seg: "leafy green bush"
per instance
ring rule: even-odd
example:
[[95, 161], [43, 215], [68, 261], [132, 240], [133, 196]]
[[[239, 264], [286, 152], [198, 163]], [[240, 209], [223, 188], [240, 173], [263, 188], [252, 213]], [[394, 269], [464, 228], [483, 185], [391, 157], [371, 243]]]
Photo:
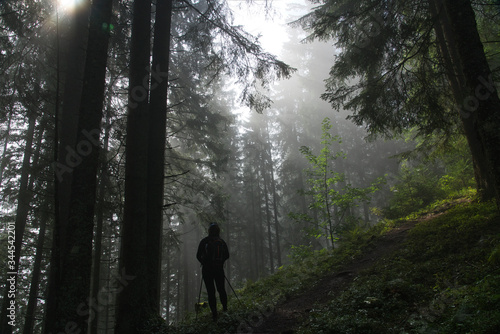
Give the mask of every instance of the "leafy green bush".
[[391, 189], [393, 192], [393, 196], [389, 203], [388, 207], [383, 210], [383, 213], [387, 218], [392, 219], [405, 216], [420, 209], [425, 207], [439, 198], [443, 198], [446, 194], [443, 190], [436, 186], [439, 180], [439, 176], [428, 166], [423, 164], [412, 168], [409, 164], [404, 164], [401, 168], [399, 176], [397, 178], [397, 182]]

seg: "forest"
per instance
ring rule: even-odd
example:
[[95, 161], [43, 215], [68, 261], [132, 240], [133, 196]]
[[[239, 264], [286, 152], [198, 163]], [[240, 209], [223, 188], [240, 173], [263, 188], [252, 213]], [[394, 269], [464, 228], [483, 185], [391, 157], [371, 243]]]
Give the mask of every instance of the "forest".
[[[397, 229], [412, 229], [401, 257], [374, 268], [322, 309], [307, 306], [308, 319], [299, 328], [259, 328], [268, 333], [496, 333], [500, 326], [491, 310], [500, 309], [500, 101], [497, 84], [500, 79], [500, 0], [0, 0], [0, 255], [1, 333], [120, 333], [252, 333], [260, 326], [248, 325], [256, 311], [268, 318], [264, 305], [284, 303], [316, 284], [310, 283], [367, 254], [380, 255], [374, 245], [388, 246], [387, 238], [399, 244]], [[205, 310], [194, 309], [207, 299], [196, 249], [213, 222], [219, 226], [230, 255], [224, 267], [230, 309], [215, 326]], [[404, 303], [367, 290], [371, 287], [406, 297]], [[417, 308], [403, 317], [388, 317], [396, 308]], [[386, 278], [404, 274], [412, 262], [415, 267], [399, 280]], [[445, 271], [429, 258], [440, 255]], [[469, 316], [476, 307], [481, 324]], [[339, 309], [346, 317], [331, 319]], [[423, 309], [437, 311], [424, 318]], [[454, 270], [446, 261], [459, 261]]]

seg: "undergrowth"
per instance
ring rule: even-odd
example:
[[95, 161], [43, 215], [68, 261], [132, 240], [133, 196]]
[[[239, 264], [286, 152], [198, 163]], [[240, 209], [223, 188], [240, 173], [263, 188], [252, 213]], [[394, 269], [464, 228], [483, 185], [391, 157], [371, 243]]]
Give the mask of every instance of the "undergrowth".
[[[410, 231], [407, 242], [394, 255], [360, 275], [350, 287], [326, 306], [311, 312], [308, 321], [303, 324], [299, 333], [484, 333], [500, 333], [500, 268], [496, 256], [500, 242], [500, 218], [495, 204], [491, 203], [464, 202], [451, 208], [446, 212], [434, 218], [422, 221]], [[448, 207], [447, 202], [441, 202], [441, 206]], [[425, 212], [421, 212], [421, 217], [425, 217]], [[433, 210], [440, 208], [436, 205]]]
[[378, 237], [388, 230], [409, 220], [421, 221], [409, 232], [407, 242], [391, 256], [359, 275], [349, 287], [326, 305], [311, 310], [306, 320], [297, 332], [303, 334], [316, 333], [500, 333], [500, 220], [496, 206], [492, 203], [480, 203], [470, 198], [457, 198], [439, 201], [418, 212], [398, 220], [386, 220], [366, 231], [356, 230], [345, 236], [340, 247], [332, 251], [313, 251], [304, 246], [295, 249], [291, 258], [291, 264], [281, 268], [273, 275], [255, 282], [247, 282], [244, 287], [235, 291], [239, 298], [235, 298], [232, 290], [228, 288], [228, 294], [233, 295], [230, 301], [230, 310], [222, 315], [217, 323], [212, 322], [207, 308], [196, 317], [193, 313], [184, 321], [174, 326], [161, 324], [151, 325], [149, 333], [250, 333], [270, 315], [276, 305], [303, 292], [327, 273], [341, 270], [342, 266], [376, 247]]

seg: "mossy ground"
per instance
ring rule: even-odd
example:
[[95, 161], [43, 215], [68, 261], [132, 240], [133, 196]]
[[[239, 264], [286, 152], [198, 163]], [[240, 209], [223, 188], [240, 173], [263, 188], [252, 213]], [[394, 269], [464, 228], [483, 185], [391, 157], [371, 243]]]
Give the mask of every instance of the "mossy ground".
[[307, 322], [302, 325], [298, 333], [490, 333], [500, 333], [500, 265], [493, 257], [500, 243], [500, 221], [496, 206], [492, 203], [477, 203], [463, 202], [451, 208], [445, 213], [433, 218], [422, 221], [409, 232], [408, 239], [392, 256], [379, 263], [357, 277], [351, 286], [326, 306], [312, 312]]
[[[500, 217], [495, 203], [482, 203], [468, 199], [441, 200], [426, 209], [402, 219], [385, 221], [367, 231], [356, 231], [345, 237], [342, 245], [337, 250], [312, 252], [306, 249], [296, 252], [293, 263], [281, 269], [273, 275], [253, 283], [248, 281], [246, 286], [236, 291], [240, 300], [230, 299], [231, 309], [220, 317], [218, 323], [212, 323], [207, 309], [195, 320], [194, 313], [185, 321], [175, 326], [156, 325], [155, 333], [250, 333], [272, 319], [274, 309], [299, 296], [306, 296], [326, 277], [345, 268], [388, 245], [380, 241], [392, 230], [410, 221], [417, 223], [405, 236], [406, 240], [367, 268], [354, 275], [340, 291], [325, 291], [329, 301], [313, 307], [305, 306], [295, 314], [299, 321], [291, 330], [296, 333], [500, 333]], [[272, 332], [272, 323], [265, 326], [267, 332]]]

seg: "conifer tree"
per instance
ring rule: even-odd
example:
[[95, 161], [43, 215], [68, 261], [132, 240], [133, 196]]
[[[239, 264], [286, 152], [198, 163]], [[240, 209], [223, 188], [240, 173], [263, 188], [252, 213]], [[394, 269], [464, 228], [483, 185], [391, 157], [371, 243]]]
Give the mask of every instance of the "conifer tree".
[[92, 3], [89, 25], [89, 39], [87, 51], [76, 141], [75, 151], [79, 156], [78, 163], [73, 170], [73, 179], [68, 221], [62, 222], [54, 227], [53, 250], [54, 254], [51, 265], [51, 279], [49, 283], [45, 332], [47, 333], [78, 329], [85, 331], [87, 327], [87, 319], [79, 314], [81, 306], [87, 300], [90, 290], [94, 213], [96, 194], [96, 182], [99, 154], [101, 122], [104, 103], [105, 79], [107, 65], [109, 36], [112, 11], [112, 0], [97, 0]]
[[[487, 130], [498, 127], [498, 113], [496, 107], [498, 94], [491, 82], [491, 74], [478, 33], [475, 17], [470, 1], [453, 2], [432, 0], [367, 2], [361, 1], [327, 0], [299, 21], [311, 34], [310, 38], [333, 39], [340, 51], [330, 73], [323, 96], [335, 109], [343, 107], [353, 112], [350, 117], [357, 125], [366, 124], [370, 132], [392, 136], [416, 127], [422, 136], [433, 134], [448, 136], [464, 129], [475, 164], [477, 185], [484, 198], [498, 197], [496, 150], [498, 137]], [[481, 102], [476, 96], [476, 87], [483, 98]], [[468, 49], [468, 45], [474, 50], [473, 55]], [[475, 109], [472, 114], [464, 109]], [[458, 104], [458, 108], [449, 108], [454, 104]]]

